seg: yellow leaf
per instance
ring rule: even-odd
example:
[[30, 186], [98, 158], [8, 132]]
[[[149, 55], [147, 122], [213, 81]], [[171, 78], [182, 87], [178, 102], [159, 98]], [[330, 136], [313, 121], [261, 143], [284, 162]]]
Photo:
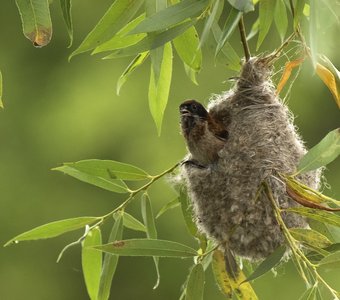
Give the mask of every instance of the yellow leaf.
[[332, 72], [325, 67], [319, 63], [317, 63], [316, 68], [316, 73], [329, 89], [334, 97], [339, 108], [340, 108], [340, 100], [339, 96], [340, 92], [337, 87], [336, 80]]
[[289, 78], [293, 69], [297, 67], [304, 61], [304, 56], [303, 58], [295, 59], [297, 60], [287, 62], [285, 65], [285, 67], [281, 78], [279, 83], [277, 87], [277, 94], [279, 94], [285, 85]]
[[213, 256], [212, 266], [215, 279], [222, 293], [226, 295], [227, 297], [231, 298], [233, 293], [235, 293], [238, 299], [245, 300], [256, 300], [258, 299], [252, 287], [249, 282], [244, 282], [246, 278], [243, 272], [239, 268], [236, 273], [230, 274], [226, 271], [225, 265], [226, 266], [223, 252], [219, 250], [215, 250]]

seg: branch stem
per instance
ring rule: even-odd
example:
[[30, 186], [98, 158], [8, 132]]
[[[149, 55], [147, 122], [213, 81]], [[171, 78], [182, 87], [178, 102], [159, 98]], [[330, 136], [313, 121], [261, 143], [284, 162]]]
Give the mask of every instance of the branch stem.
[[242, 15], [238, 24], [241, 38], [241, 41], [243, 46], [245, 57], [246, 62], [249, 61], [250, 57], [251, 57], [248, 43], [246, 37], [245, 27], [243, 17]]

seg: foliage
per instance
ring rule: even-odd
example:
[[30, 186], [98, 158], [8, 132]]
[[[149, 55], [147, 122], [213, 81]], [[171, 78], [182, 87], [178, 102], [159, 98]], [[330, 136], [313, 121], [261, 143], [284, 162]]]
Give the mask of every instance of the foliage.
[[[288, 81], [293, 70], [307, 60], [311, 60], [316, 73], [329, 89], [340, 108], [340, 73], [328, 58], [318, 53], [317, 29], [318, 19], [318, 4], [316, 0], [306, 1], [262, 0], [258, 1], [188, 0], [179, 1], [151, 0], [116, 0], [75, 50], [70, 54], [70, 59], [76, 55], [87, 52], [103, 55], [102, 59], [114, 59], [133, 56], [132, 60], [118, 80], [117, 95], [130, 75], [143, 64], [150, 60], [149, 107], [159, 135], [170, 91], [173, 67], [173, 55], [174, 49], [183, 64], [189, 79], [196, 83], [196, 74], [201, 71], [204, 45], [211, 39], [215, 42], [214, 57], [221, 56], [231, 70], [238, 71], [242, 60], [229, 42], [238, 26], [246, 58], [250, 56], [248, 42], [257, 35], [256, 51], [260, 48], [274, 22], [282, 43], [272, 54], [273, 60], [279, 58], [284, 48], [290, 47], [292, 40], [298, 44], [298, 49], [286, 64], [278, 89], [279, 94]], [[82, 245], [82, 265], [86, 285], [90, 299], [108, 299], [112, 280], [120, 256], [152, 256], [157, 275], [156, 288], [160, 282], [159, 258], [167, 257], [193, 259], [193, 264], [183, 288], [182, 299], [203, 299], [203, 292], [205, 271], [211, 264], [217, 282], [222, 292], [229, 298], [234, 294], [241, 299], [258, 299], [250, 283], [281, 263], [286, 250], [283, 246], [279, 248], [251, 272], [239, 270], [234, 275], [226, 270], [223, 255], [206, 237], [200, 234], [192, 219], [192, 213], [185, 191], [179, 189], [177, 198], [170, 202], [158, 212], [156, 219], [173, 207], [180, 206], [189, 232], [197, 240], [197, 249], [172, 241], [158, 239], [152, 203], [147, 191], [156, 181], [175, 171], [177, 164], [158, 175], [151, 175], [138, 167], [116, 161], [100, 160], [84, 160], [65, 164], [54, 169], [82, 181], [112, 192], [128, 195], [124, 201], [107, 214], [97, 217], [80, 217], [48, 223], [14, 237], [6, 245], [27, 240], [45, 239], [83, 228], [85, 232], [79, 239], [63, 248], [59, 259], [68, 248], [75, 245]], [[340, 266], [339, 248], [332, 238], [314, 230], [288, 229], [281, 218], [281, 213], [296, 213], [323, 223], [340, 227], [340, 217], [335, 212], [340, 202], [302, 185], [295, 179], [298, 174], [327, 165], [339, 155], [339, 129], [334, 129], [302, 158], [295, 174], [279, 174], [280, 179], [286, 182], [288, 196], [307, 207], [290, 208], [285, 210], [278, 207], [267, 185], [263, 182], [263, 188], [272, 202], [273, 208], [284, 233], [294, 262], [299, 273], [309, 287], [300, 299], [317, 299], [320, 294], [320, 285], [324, 286], [335, 300], [340, 298], [339, 293], [332, 288], [320, 274], [320, 270]], [[34, 46], [41, 47], [48, 44], [53, 35], [48, 0], [16, 0], [25, 36], [32, 41]], [[72, 46], [73, 30], [70, 0], [59, 0]], [[126, 207], [133, 201], [141, 200], [143, 224], [133, 216], [125, 212]], [[137, 239], [123, 239], [125, 227], [145, 233], [146, 237]], [[104, 223], [113, 222], [109, 239], [102, 241], [100, 226]], [[258, 12], [250, 32], [246, 37], [243, 19]], [[301, 23], [309, 23], [309, 44], [306, 43]], [[2, 107], [2, 77], [0, 72], [0, 107]], [[132, 189], [137, 184], [140, 188]]]

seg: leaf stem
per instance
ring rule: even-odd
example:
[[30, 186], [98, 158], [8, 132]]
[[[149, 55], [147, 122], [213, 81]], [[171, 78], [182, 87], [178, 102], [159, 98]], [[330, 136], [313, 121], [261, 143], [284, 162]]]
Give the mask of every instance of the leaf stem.
[[251, 57], [248, 43], [246, 37], [245, 27], [244, 22], [243, 15], [242, 15], [238, 24], [241, 38], [241, 41], [243, 46], [245, 57], [246, 62], [249, 61], [250, 57]]

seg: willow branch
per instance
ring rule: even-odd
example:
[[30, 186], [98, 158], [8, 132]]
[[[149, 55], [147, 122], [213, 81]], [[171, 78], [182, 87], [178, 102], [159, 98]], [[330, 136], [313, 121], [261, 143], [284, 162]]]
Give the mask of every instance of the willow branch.
[[249, 61], [251, 54], [250, 56], [250, 52], [248, 44], [246, 37], [246, 35], [244, 23], [243, 17], [242, 15], [238, 24], [241, 38], [241, 41], [243, 46], [245, 57], [246, 62]]

